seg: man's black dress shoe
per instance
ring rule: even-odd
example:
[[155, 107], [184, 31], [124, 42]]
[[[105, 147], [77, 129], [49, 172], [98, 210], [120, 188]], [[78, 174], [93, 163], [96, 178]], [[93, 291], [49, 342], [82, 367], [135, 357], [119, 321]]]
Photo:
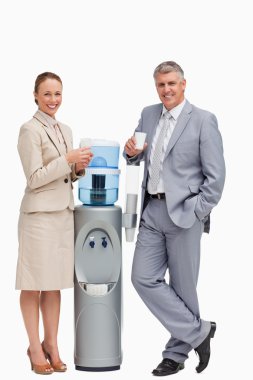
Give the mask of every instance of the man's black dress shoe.
[[213, 339], [216, 329], [216, 324], [215, 322], [211, 322], [211, 327], [210, 331], [208, 335], [200, 345], [196, 348], [195, 347], [195, 352], [198, 354], [199, 358], [199, 364], [196, 368], [196, 371], [199, 373], [203, 371], [207, 366], [209, 362], [211, 350], [210, 347], [210, 341], [212, 337]]
[[165, 358], [157, 367], [157, 368], [152, 371], [152, 374], [156, 376], [164, 376], [174, 374], [183, 369], [184, 369], [184, 364], [182, 363], [178, 363], [174, 361], [171, 359]]

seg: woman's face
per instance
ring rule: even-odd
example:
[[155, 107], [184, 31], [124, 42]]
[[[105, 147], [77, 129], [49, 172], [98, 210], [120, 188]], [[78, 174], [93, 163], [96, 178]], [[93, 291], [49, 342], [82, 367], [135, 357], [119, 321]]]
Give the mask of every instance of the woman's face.
[[62, 85], [59, 81], [55, 79], [48, 78], [39, 85], [37, 93], [34, 92], [34, 96], [38, 103], [38, 105], [39, 109], [47, 114], [52, 117], [54, 117], [54, 116], [61, 104], [62, 100]]

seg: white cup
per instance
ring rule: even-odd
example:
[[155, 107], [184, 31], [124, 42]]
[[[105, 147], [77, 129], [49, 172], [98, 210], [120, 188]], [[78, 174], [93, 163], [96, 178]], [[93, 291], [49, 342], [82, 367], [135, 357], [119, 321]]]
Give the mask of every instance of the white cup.
[[146, 133], [142, 132], [135, 132], [134, 137], [135, 135], [136, 141], [136, 149], [141, 150], [142, 150], [145, 142], [146, 137]]

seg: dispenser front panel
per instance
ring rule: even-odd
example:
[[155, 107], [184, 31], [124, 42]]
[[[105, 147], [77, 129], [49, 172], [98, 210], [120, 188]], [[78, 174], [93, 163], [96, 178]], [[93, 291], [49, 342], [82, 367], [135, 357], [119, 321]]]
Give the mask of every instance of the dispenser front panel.
[[109, 224], [100, 221], [92, 222], [87, 223], [79, 232], [76, 240], [75, 249], [75, 272], [77, 281], [84, 291], [91, 295], [98, 296], [108, 294], [118, 280], [121, 268], [121, 248], [119, 239], [113, 227]]
[[121, 363], [120, 321], [115, 313], [111, 308], [104, 304], [93, 303], [95, 304], [85, 306], [79, 316], [76, 326], [76, 363], [83, 366], [93, 366], [97, 367], [101, 366], [118, 364], [119, 359]]
[[82, 249], [83, 260], [82, 260], [86, 276], [86, 281], [89, 283], [106, 283], [111, 281], [112, 277], [112, 273], [115, 265], [113, 248], [111, 240], [107, 233], [103, 230], [98, 229], [94, 229], [87, 235], [84, 241]]

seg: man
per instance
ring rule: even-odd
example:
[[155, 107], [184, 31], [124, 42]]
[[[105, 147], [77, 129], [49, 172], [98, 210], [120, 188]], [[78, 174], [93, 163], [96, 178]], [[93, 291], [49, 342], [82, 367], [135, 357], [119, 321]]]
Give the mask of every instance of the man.
[[[210, 341], [214, 336], [216, 328], [215, 322], [206, 321], [200, 318], [199, 308], [196, 288], [200, 261], [200, 240], [203, 231], [209, 232], [210, 212], [220, 200], [225, 180], [225, 167], [221, 135], [218, 129], [216, 117], [211, 113], [191, 105], [184, 97], [186, 82], [182, 68], [174, 61], [160, 63], [154, 71], [155, 84], [161, 103], [144, 108], [136, 131], [146, 132], [147, 136], [143, 151], [135, 148], [136, 141], [134, 136], [127, 141], [125, 147], [125, 154], [128, 164], [137, 165], [144, 159], [145, 165], [142, 187], [141, 218], [139, 232], [134, 256], [132, 272], [132, 282], [140, 296], [151, 311], [170, 333], [171, 337], [163, 352], [163, 360], [152, 373], [157, 376], [161, 376], [173, 374], [184, 368], [184, 361], [188, 358], [188, 354], [193, 348], [199, 356], [199, 363], [195, 370], [200, 373], [207, 367], [210, 356]], [[168, 269], [170, 280], [168, 285], [165, 280], [165, 274]]]

